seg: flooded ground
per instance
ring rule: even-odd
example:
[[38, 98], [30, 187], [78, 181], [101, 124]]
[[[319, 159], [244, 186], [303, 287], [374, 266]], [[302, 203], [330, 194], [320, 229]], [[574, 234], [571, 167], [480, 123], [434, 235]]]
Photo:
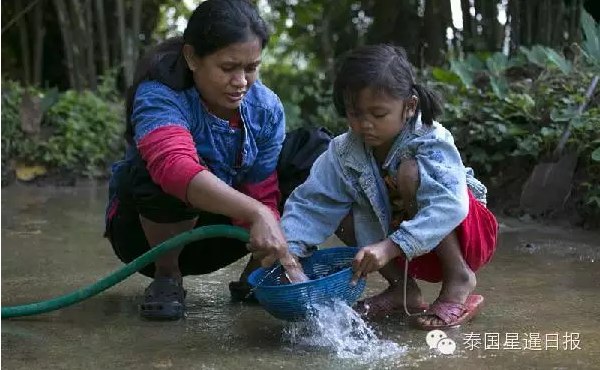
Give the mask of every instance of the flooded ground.
[[[486, 297], [486, 308], [474, 322], [445, 333], [457, 344], [452, 356], [430, 351], [425, 339], [426, 332], [410, 328], [394, 317], [372, 326], [380, 341], [391, 341], [404, 349], [389, 357], [381, 356], [367, 360], [340, 358], [331, 348], [289, 343], [289, 325], [273, 318], [259, 307], [231, 303], [227, 283], [238, 275], [244, 260], [210, 275], [186, 279], [188, 315], [184, 321], [159, 323], [144, 321], [137, 316], [137, 305], [149, 280], [137, 274], [116, 286], [82, 303], [44, 315], [2, 321], [2, 361], [4, 369], [247, 369], [403, 369], [597, 369], [600, 365], [600, 234], [578, 230], [554, 229], [512, 220], [502, 220], [500, 244], [495, 258], [478, 276], [478, 292]], [[2, 306], [30, 303], [66, 294], [104, 277], [121, 266], [102, 234], [106, 188], [90, 185], [76, 188], [43, 188], [16, 186], [2, 189]], [[365, 294], [373, 294], [385, 287], [381, 278], [372, 277]], [[436, 297], [437, 285], [422, 285], [429, 301]]]

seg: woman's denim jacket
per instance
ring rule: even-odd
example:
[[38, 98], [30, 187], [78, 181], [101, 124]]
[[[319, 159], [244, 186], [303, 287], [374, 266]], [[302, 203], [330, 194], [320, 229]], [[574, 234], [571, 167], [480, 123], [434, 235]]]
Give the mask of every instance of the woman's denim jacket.
[[464, 166], [451, 133], [436, 121], [432, 126], [421, 124], [420, 115], [407, 124], [394, 143], [383, 165], [383, 171], [387, 171], [396, 180], [396, 173], [402, 159], [413, 158], [417, 160], [420, 178], [417, 194], [418, 213], [413, 219], [402, 222], [398, 229], [391, 230], [391, 208], [386, 187], [377, 167], [371, 150], [358, 135], [350, 131], [333, 139], [328, 149], [315, 161], [308, 179], [294, 191], [286, 202], [281, 222], [292, 253], [306, 257], [335, 232], [343, 218], [352, 210], [357, 246], [366, 246], [389, 238], [402, 249], [408, 260], [430, 252], [453, 230], [466, 218], [469, 206], [468, 188], [479, 202], [485, 205], [487, 188], [474, 177], [472, 170]]
[[[180, 91], [176, 91], [157, 81], [145, 81], [137, 87], [131, 121], [135, 124], [135, 142], [139, 141], [145, 135], [161, 126], [176, 125], [188, 129], [193, 138], [198, 155], [213, 174], [229, 185], [235, 186], [241, 183], [257, 183], [263, 181], [275, 171], [278, 159], [285, 137], [285, 119], [283, 106], [278, 96], [257, 79], [242, 100], [240, 108], [243, 130], [231, 128], [228, 121], [219, 118], [210, 113], [201, 102], [199, 91], [194, 87]], [[109, 184], [109, 196], [110, 200], [106, 209], [107, 215], [117, 195], [118, 179], [120, 171], [127, 171], [127, 167], [140, 156], [137, 145], [128, 147], [122, 160], [115, 162], [112, 167], [112, 176]], [[238, 158], [240, 151], [242, 156]]]

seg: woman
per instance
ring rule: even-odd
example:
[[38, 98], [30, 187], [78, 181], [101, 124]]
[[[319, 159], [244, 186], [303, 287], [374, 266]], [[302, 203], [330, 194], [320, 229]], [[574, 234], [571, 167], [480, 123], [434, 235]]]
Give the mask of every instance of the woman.
[[[126, 264], [167, 239], [196, 227], [214, 224], [232, 224], [248, 228], [251, 236], [248, 248], [262, 259], [263, 266], [271, 266], [277, 259], [292, 273], [297, 263], [289, 254], [284, 234], [279, 225], [280, 193], [276, 168], [285, 135], [285, 122], [283, 106], [277, 96], [259, 81], [257, 77], [262, 51], [269, 39], [268, 28], [254, 6], [243, 0], [209, 0], [201, 3], [192, 14], [182, 38], [169, 40], [157, 46], [140, 60], [127, 101], [127, 123], [126, 138], [129, 145], [124, 159], [114, 164], [106, 216], [106, 234], [119, 258]], [[249, 253], [246, 244], [237, 240], [223, 238], [194, 242], [161, 257], [140, 272], [154, 279], [146, 290], [140, 312], [143, 317], [153, 319], [177, 319], [183, 316], [185, 292], [182, 285], [182, 276], [213, 272], [238, 260]], [[229, 285], [234, 298], [243, 299], [249, 296], [245, 278], [262, 262], [257, 258], [251, 258], [238, 281]]]

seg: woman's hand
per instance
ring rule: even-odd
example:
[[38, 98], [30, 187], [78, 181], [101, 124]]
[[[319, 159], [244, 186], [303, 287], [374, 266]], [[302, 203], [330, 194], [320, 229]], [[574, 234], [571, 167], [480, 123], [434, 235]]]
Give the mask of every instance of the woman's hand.
[[270, 209], [265, 206], [260, 208], [253, 216], [250, 223], [250, 238], [248, 248], [253, 254], [255, 258], [260, 260], [263, 267], [271, 267], [275, 261], [283, 259], [289, 255], [289, 251], [287, 241], [278, 221]]
[[310, 280], [306, 275], [303, 270], [302, 266], [295, 255], [290, 254], [280, 261], [285, 270], [285, 274], [281, 278], [290, 283], [299, 283], [304, 282]]
[[361, 248], [353, 260], [353, 274], [352, 285], [355, 285], [361, 277], [365, 277], [370, 273], [377, 271], [384, 267], [390, 260], [402, 254], [402, 251], [399, 246], [389, 239], [385, 239], [384, 241]]

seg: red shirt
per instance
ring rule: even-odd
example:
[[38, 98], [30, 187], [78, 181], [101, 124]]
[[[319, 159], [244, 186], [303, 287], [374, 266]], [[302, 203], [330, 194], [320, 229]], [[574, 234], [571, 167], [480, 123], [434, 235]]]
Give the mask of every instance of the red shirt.
[[[138, 144], [138, 148], [142, 157], [147, 162], [147, 168], [154, 182], [160, 186], [165, 193], [172, 195], [187, 203], [187, 189], [192, 179], [200, 172], [209, 169], [202, 165], [191, 134], [184, 127], [172, 125], [157, 128], [141, 139]], [[237, 186], [237, 190], [261, 202], [270, 208], [278, 220], [280, 217], [278, 205], [281, 196], [276, 171], [263, 181], [255, 184], [241, 184]], [[244, 129], [238, 114], [228, 122], [232, 128]], [[231, 220], [235, 226], [249, 227], [237, 220]], [[241, 150], [238, 157], [241, 163]]]

